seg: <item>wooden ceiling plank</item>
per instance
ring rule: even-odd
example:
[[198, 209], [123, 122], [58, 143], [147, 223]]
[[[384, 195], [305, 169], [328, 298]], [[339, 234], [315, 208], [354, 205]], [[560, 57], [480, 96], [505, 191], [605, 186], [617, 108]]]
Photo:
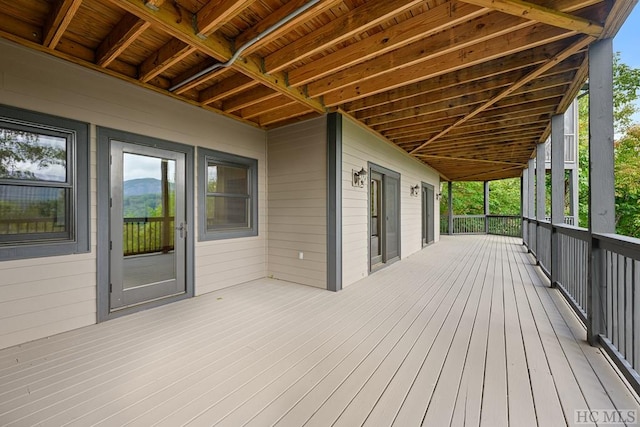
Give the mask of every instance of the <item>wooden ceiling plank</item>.
[[[537, 24], [514, 32], [508, 37], [497, 37], [464, 48], [451, 51], [443, 55], [428, 57], [429, 61], [412, 61], [412, 65], [405, 67], [388, 67], [389, 71], [381, 70], [376, 74], [376, 78], [366, 78], [366, 80], [357, 80], [347, 76], [343, 81], [325, 82], [327, 87], [317, 88], [319, 92], [324, 93], [323, 97], [325, 105], [333, 106], [382, 92], [419, 81], [431, 78], [512, 54], [544, 45], [548, 43], [570, 37], [575, 34], [544, 25], [541, 29]], [[325, 93], [329, 86], [333, 91]], [[308, 91], [311, 95], [311, 83]], [[337, 86], [341, 86], [337, 90], [333, 88]], [[362, 75], [358, 78], [365, 79]], [[380, 68], [377, 63], [375, 67]]]
[[521, 0], [462, 0], [468, 3], [473, 4], [477, 6], [491, 8], [510, 15], [527, 18], [545, 24], [592, 36], [597, 38], [602, 34], [603, 28], [600, 24], [586, 19], [563, 12]]
[[78, 9], [79, 9], [83, 0], [58, 0], [55, 4], [45, 23], [43, 33], [43, 45], [51, 49], [55, 49]]
[[482, 43], [501, 39], [506, 41], [501, 43], [502, 47], [510, 42], [500, 37], [521, 29], [513, 38], [515, 42], [530, 35], [533, 24], [524, 19], [501, 14], [493, 11], [490, 15], [475, 19], [447, 29], [424, 39], [415, 42], [344, 70], [336, 72], [308, 84], [308, 91], [311, 96], [319, 96], [359, 82], [364, 79], [371, 79], [403, 68], [433, 60], [440, 63], [449, 55], [454, 54], [457, 58], [463, 48], [478, 48]]
[[356, 64], [373, 58], [421, 39], [424, 39], [447, 28], [477, 17], [487, 13], [488, 9], [466, 4], [455, 0], [437, 6], [426, 13], [420, 14], [355, 43], [343, 48], [320, 59], [288, 71], [289, 85], [298, 86], [308, 83]]
[[[325, 0], [315, 5], [303, 13], [296, 16], [258, 40], [245, 50], [245, 53], [251, 53], [270, 43], [299, 26], [314, 19], [318, 16], [341, 3], [344, 0]], [[263, 19], [254, 26], [246, 30], [235, 38], [235, 46], [241, 46], [258, 36], [294, 12], [307, 4], [309, 0], [292, 0], [285, 4]]]
[[150, 27], [150, 23], [137, 17], [133, 14], [127, 13], [116, 25], [99, 46], [96, 51], [96, 62], [99, 66], [106, 67], [115, 59], [145, 31]]
[[[149, 22], [155, 27], [177, 38], [219, 61], [226, 61], [232, 56], [233, 52], [231, 43], [216, 33], [211, 34], [205, 39], [198, 37], [194, 32], [188, 18], [181, 9], [162, 7], [157, 11], [153, 11], [137, 0], [108, 0], [113, 4]], [[285, 76], [279, 73], [267, 74], [263, 72], [261, 62], [258, 58], [242, 57], [235, 62], [231, 67], [263, 84], [270, 87], [303, 104], [314, 111], [324, 113], [326, 109], [322, 102], [309, 98], [303, 90], [287, 86]]]
[[303, 105], [299, 104], [296, 104], [291, 106], [283, 106], [283, 107], [258, 116], [258, 122], [262, 127], [266, 126], [293, 118], [294, 117], [304, 115], [312, 111]]
[[372, 27], [380, 24], [407, 10], [420, 4], [424, 0], [387, 0], [382, 2], [370, 2], [362, 5], [320, 27], [316, 30], [296, 40], [264, 58], [265, 69], [270, 73], [280, 71], [301, 59], [308, 57]]
[[[521, 69], [513, 72], [506, 73], [468, 83], [462, 83], [453, 87], [448, 87], [420, 94], [412, 97], [390, 102], [385, 104], [356, 112], [355, 116], [360, 120], [369, 119], [378, 116], [382, 116], [402, 110], [421, 106], [472, 95], [489, 90], [495, 90], [507, 86], [527, 74], [527, 69]], [[570, 81], [572, 77], [571, 73], [573, 72], [575, 63], [570, 61], [564, 61], [561, 67], [554, 67], [554, 74], [549, 74], [535, 80], [535, 86], [532, 90], [540, 89], [553, 86], [565, 80]], [[524, 87], [518, 91], [525, 91]]]
[[544, 49], [527, 50], [518, 52], [508, 57], [495, 59], [450, 73], [441, 75], [398, 88], [347, 103], [342, 107], [351, 112], [384, 104], [442, 88], [454, 87], [460, 84], [471, 83], [483, 79], [500, 76], [505, 73], [521, 70], [531, 71], [536, 65], [545, 62], [549, 56], [561, 51], [563, 47], [563, 41], [547, 44]]
[[225, 111], [229, 113], [233, 113], [246, 107], [257, 104], [263, 101], [277, 97], [279, 93], [265, 86], [259, 86], [259, 87], [248, 90], [224, 101], [222, 108]]
[[457, 181], [480, 180], [485, 180], [480, 178], [501, 172], [517, 169], [522, 169], [522, 165], [510, 166], [512, 167], [501, 168], [484, 172], [464, 175], [459, 176], [454, 179]]
[[[235, 73], [235, 70], [228, 68], [220, 68], [205, 74], [184, 84], [175, 90], [174, 93], [179, 94], [183, 94], [215, 78], [218, 78], [226, 73]], [[199, 63], [195, 66], [181, 73], [172, 79], [172, 86], [173, 86], [180, 82], [183, 82], [217, 62], [211, 58], [208, 59]], [[198, 50], [195, 48], [194, 52]]]
[[[513, 84], [512, 86], [502, 92], [497, 96], [481, 106], [464, 118], [460, 120], [453, 125], [445, 129], [440, 133], [421, 145], [421, 148], [431, 143], [440, 137], [448, 133], [458, 126], [480, 113], [502, 99], [505, 98], [530, 81], [536, 78], [554, 66], [575, 53], [578, 50], [583, 48], [595, 40], [593, 37], [585, 36], [572, 44], [559, 54], [550, 59], [543, 65], [538, 67], [537, 69]], [[419, 150], [419, 148], [412, 151], [413, 153]]]
[[288, 98], [283, 95], [279, 95], [275, 97], [254, 105], [243, 108], [240, 112], [241, 117], [245, 119], [251, 119], [260, 115], [265, 114], [283, 107], [294, 105], [296, 102]]
[[247, 7], [252, 4], [254, 0], [211, 0], [204, 5], [196, 14], [195, 22], [198, 36], [205, 37], [210, 33], [214, 32], [243, 11]]
[[259, 84], [249, 77], [242, 74], [237, 74], [228, 78], [227, 78], [216, 84], [200, 92], [199, 99], [202, 104], [209, 104], [252, 88]]
[[158, 50], [144, 60], [139, 67], [139, 79], [145, 83], [170, 68], [177, 63], [197, 51], [197, 49], [177, 39], [173, 38]]
[[510, 166], [526, 166], [526, 163], [519, 163], [500, 161], [489, 160], [481, 159], [477, 159], [461, 157], [438, 156], [434, 155], [420, 155], [419, 158], [427, 158], [448, 160], [455, 161], [476, 162], [481, 163], [502, 164]]

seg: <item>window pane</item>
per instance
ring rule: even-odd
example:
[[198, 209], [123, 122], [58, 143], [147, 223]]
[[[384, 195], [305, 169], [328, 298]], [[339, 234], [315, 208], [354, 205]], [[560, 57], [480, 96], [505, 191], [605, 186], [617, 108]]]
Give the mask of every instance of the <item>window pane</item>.
[[49, 181], [56, 182], [67, 182], [66, 170], [67, 162], [67, 143], [66, 138], [0, 127], [0, 178]]
[[9, 241], [16, 242], [33, 238], [70, 238], [70, 220], [68, 216], [68, 203], [69, 189], [61, 188], [0, 185], [0, 240], [5, 242]]
[[207, 230], [233, 229], [250, 228], [249, 214], [250, 210], [249, 207], [250, 201], [248, 198], [238, 197], [208, 196], [206, 206]]
[[242, 194], [248, 194], [248, 169], [246, 168], [210, 164], [208, 167], [207, 176], [208, 176], [207, 191], [211, 193]]

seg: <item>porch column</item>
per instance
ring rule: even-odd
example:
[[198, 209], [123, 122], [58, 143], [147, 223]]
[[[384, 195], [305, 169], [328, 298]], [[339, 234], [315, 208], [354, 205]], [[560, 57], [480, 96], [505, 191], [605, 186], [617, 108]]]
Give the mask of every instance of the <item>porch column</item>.
[[327, 240], [327, 289], [336, 292], [342, 290], [342, 118], [341, 114], [335, 112], [327, 115]]
[[485, 233], [488, 234], [489, 232], [489, 221], [487, 217], [488, 216], [490, 211], [489, 204], [490, 193], [489, 184], [490, 186], [489, 181], [484, 181], [484, 205], [485, 227]]
[[453, 215], [452, 194], [452, 183], [450, 180], [448, 183], [448, 233], [449, 235], [453, 235]]
[[[565, 190], [564, 167], [564, 152], [565, 148], [564, 139], [564, 114], [553, 115], [551, 122], [551, 189], [552, 193], [551, 204], [551, 222], [554, 226], [560, 224], [564, 224], [564, 206]], [[560, 235], [556, 232], [554, 227], [552, 234], [551, 259], [551, 287], [555, 287], [559, 280], [561, 268], [560, 241]]]
[[[535, 176], [535, 170], [534, 159], [529, 159], [528, 164], [528, 180], [527, 178], [528, 186], [528, 190], [527, 192], [528, 200], [527, 204], [528, 208], [526, 214], [529, 220], [535, 220], [535, 194], [534, 190]], [[535, 242], [536, 237], [536, 233], [531, 233], [532, 228], [528, 222], [527, 226], [528, 230], [528, 240], [527, 245], [529, 252], [531, 252], [532, 242]], [[535, 226], [533, 229], [535, 230]]]
[[[613, 142], [614, 138], [613, 119], [613, 58], [612, 39], [603, 39], [589, 46], [589, 184], [589, 233], [615, 233], [614, 157]], [[587, 337], [590, 344], [597, 345], [598, 335], [604, 332], [604, 298], [606, 287], [603, 256], [596, 240], [590, 238], [590, 261], [588, 282], [588, 324]]]
[[531, 219], [535, 219], [535, 194], [534, 190], [535, 176], [535, 164], [533, 159], [529, 159], [528, 164], [528, 207], [527, 216]]
[[536, 219], [540, 221], [545, 219], [545, 209], [546, 187], [545, 176], [546, 172], [545, 165], [545, 143], [541, 143], [537, 145], [536, 164]]
[[527, 215], [528, 209], [528, 168], [524, 168], [522, 173], [520, 183], [520, 192], [521, 196], [520, 211], [520, 215], [522, 219], [521, 224], [521, 229], [522, 233], [523, 243], [528, 246], [528, 222], [524, 220]]

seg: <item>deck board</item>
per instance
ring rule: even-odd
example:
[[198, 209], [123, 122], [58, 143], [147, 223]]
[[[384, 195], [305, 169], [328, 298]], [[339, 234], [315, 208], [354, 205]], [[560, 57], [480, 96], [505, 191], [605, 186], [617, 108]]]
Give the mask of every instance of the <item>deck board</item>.
[[518, 239], [493, 236], [452, 236], [380, 271], [338, 293], [268, 279], [264, 279], [0, 351], [0, 425], [15, 426], [104, 425], [281, 426], [386, 426], [439, 425], [536, 426], [572, 425], [575, 410], [602, 409], [640, 409], [638, 400], [601, 351], [586, 344], [584, 328], [556, 290], [552, 289]]

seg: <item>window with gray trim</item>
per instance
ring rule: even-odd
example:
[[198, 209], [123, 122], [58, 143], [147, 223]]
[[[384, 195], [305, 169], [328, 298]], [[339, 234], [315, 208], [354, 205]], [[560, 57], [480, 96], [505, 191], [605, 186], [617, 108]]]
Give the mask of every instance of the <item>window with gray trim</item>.
[[212, 240], [254, 236], [258, 234], [257, 207], [258, 184], [257, 175], [257, 160], [232, 154], [198, 147], [199, 197], [199, 240]]
[[0, 105], [0, 259], [4, 260], [69, 254], [89, 251], [88, 186], [88, 124], [76, 121]]

